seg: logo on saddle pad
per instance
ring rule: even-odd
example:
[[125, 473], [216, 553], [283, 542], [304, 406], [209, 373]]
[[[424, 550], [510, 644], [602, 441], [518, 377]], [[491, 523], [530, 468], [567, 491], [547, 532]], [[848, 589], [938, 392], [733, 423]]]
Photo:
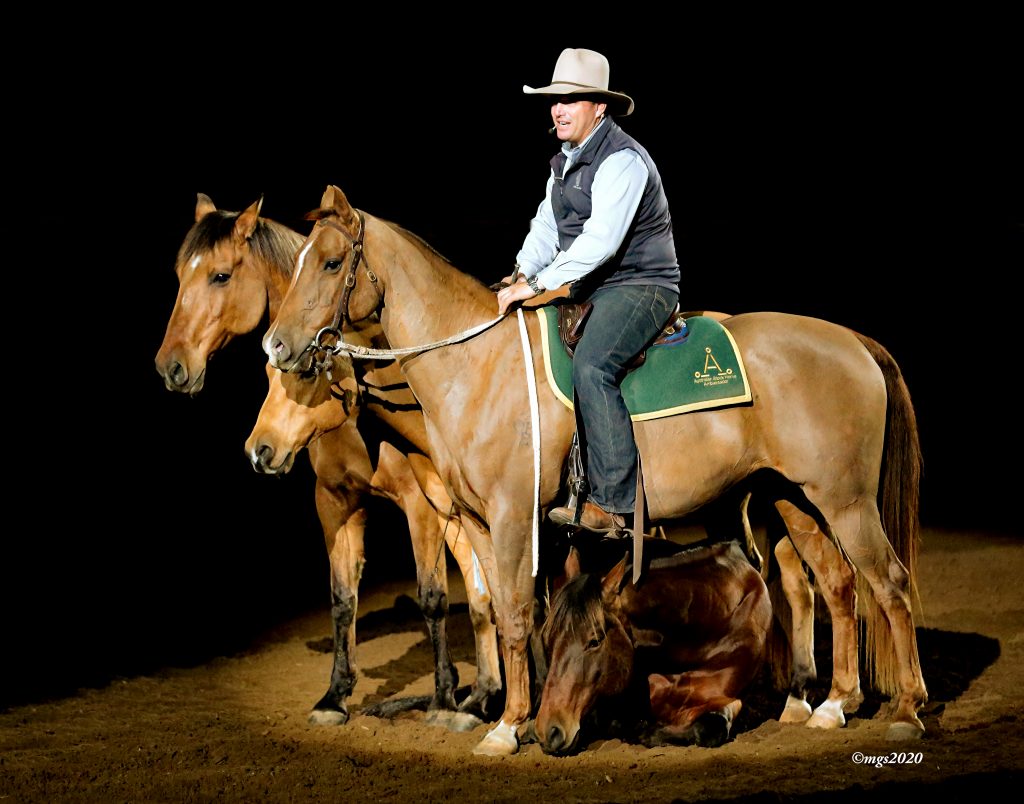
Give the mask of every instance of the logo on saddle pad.
[[[731, 335], [718, 321], [709, 317], [695, 316], [686, 319], [686, 329], [680, 335], [649, 347], [642, 365], [628, 373], [621, 386], [624, 400], [634, 422], [746, 402], [752, 399], [741, 356]], [[546, 374], [549, 386], [562, 403], [573, 409], [572, 360], [561, 341], [558, 330], [558, 312], [556, 304], [536, 308], [541, 324]]]

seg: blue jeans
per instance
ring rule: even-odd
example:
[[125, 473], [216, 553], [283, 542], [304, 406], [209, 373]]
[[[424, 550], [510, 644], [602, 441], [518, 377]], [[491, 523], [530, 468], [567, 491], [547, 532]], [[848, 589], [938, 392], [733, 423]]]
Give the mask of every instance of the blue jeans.
[[656, 285], [621, 285], [598, 289], [590, 298], [593, 306], [573, 355], [573, 381], [578, 413], [577, 420], [582, 427], [581, 442], [584, 446], [584, 461], [591, 499], [605, 510], [614, 513], [632, 513], [635, 501], [638, 452], [633, 435], [632, 422], [621, 394], [620, 386], [627, 373], [626, 367], [661, 331], [674, 311], [678, 300], [678, 292]]

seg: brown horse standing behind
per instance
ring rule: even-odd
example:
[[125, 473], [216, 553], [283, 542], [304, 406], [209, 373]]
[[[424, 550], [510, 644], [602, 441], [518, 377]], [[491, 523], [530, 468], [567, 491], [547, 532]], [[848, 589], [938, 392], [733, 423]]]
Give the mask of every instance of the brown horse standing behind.
[[763, 664], [772, 615], [767, 587], [734, 541], [685, 549], [674, 556], [655, 559], [639, 584], [623, 584], [630, 556], [624, 556], [604, 578], [581, 571], [573, 553], [566, 565], [569, 579], [555, 594], [542, 632], [550, 666], [533, 729], [545, 753], [565, 756], [580, 749], [585, 717], [602, 701], [637, 691], [649, 708], [650, 725], [641, 738], [648, 745], [673, 744], [722, 745], [729, 737], [732, 723], [742, 706], [739, 696], [756, 677]]

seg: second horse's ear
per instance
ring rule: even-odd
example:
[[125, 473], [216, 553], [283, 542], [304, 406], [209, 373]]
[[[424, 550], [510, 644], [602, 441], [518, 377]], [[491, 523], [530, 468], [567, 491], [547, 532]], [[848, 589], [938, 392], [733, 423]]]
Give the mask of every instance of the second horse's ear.
[[581, 569], [578, 552], [575, 547], [570, 547], [569, 552], [565, 561], [564, 571], [567, 581], [576, 577], [581, 573]]
[[614, 604], [618, 597], [629, 562], [629, 557], [627, 553], [602, 579], [602, 598], [605, 604], [610, 605]]

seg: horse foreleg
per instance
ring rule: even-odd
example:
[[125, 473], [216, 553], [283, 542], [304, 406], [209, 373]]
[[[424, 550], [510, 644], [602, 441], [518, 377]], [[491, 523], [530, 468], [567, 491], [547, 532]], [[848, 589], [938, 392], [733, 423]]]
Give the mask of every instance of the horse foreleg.
[[[494, 549], [489, 556], [478, 555], [481, 559], [493, 563], [485, 574], [492, 593], [502, 658], [504, 664], [506, 693], [504, 710], [501, 719], [475, 747], [473, 753], [485, 755], [507, 755], [517, 753], [519, 746], [517, 730], [529, 717], [531, 706], [529, 668], [527, 647], [534, 624], [534, 605], [535, 583], [531, 573], [530, 549], [521, 540], [509, 537], [510, 527], [505, 523], [505, 542], [492, 538]], [[529, 523], [523, 523], [517, 532], [527, 539], [530, 531]]]
[[927, 693], [921, 670], [910, 600], [910, 575], [895, 553], [882, 528], [877, 508], [872, 500], [833, 511], [830, 520], [833, 529], [851, 560], [866, 580], [891, 632], [893, 656], [879, 655], [877, 643], [872, 646], [877, 652], [872, 656], [883, 693], [889, 675], [895, 672], [896, 687], [892, 722], [887, 737], [893, 741], [923, 737], [924, 727], [916, 713], [927, 701]]
[[358, 603], [358, 587], [364, 564], [364, 542], [366, 511], [362, 507], [352, 509], [353, 498], [345, 495], [340, 496], [318, 483], [316, 490], [316, 506], [324, 533], [330, 568], [331, 614], [334, 646], [331, 676], [329, 689], [315, 705], [309, 717], [311, 724], [338, 725], [348, 722], [349, 714], [346, 702], [355, 685], [357, 672], [355, 657], [356, 632], [355, 626]]
[[830, 613], [833, 636], [833, 671], [831, 688], [827, 698], [806, 721], [806, 725], [819, 728], [839, 728], [846, 724], [844, 713], [855, 712], [863, 701], [859, 675], [855, 575], [849, 564], [828, 537], [823, 533], [814, 519], [786, 500], [777, 500], [775, 506], [786, 522], [792, 543], [801, 558], [811, 567]]
[[457, 708], [454, 692], [458, 682], [458, 673], [450, 654], [446, 628], [448, 609], [448, 595], [447, 574], [442, 533], [438, 526], [436, 512], [423, 493], [407, 457], [387, 442], [382, 442], [377, 468], [370, 482], [374, 491], [394, 501], [403, 511], [407, 518], [416, 568], [418, 604], [425, 619], [434, 653], [435, 665], [435, 691], [427, 710], [453, 710]]
[[474, 632], [477, 666], [477, 672], [471, 693], [459, 706], [460, 710], [483, 718], [487, 716], [487, 707], [492, 698], [502, 690], [498, 650], [497, 628], [494, 621], [491, 595], [484, 577], [482, 567], [476, 560], [468, 537], [459, 531], [464, 525], [457, 519], [449, 523], [445, 539], [461, 570], [465, 585], [471, 622]]

